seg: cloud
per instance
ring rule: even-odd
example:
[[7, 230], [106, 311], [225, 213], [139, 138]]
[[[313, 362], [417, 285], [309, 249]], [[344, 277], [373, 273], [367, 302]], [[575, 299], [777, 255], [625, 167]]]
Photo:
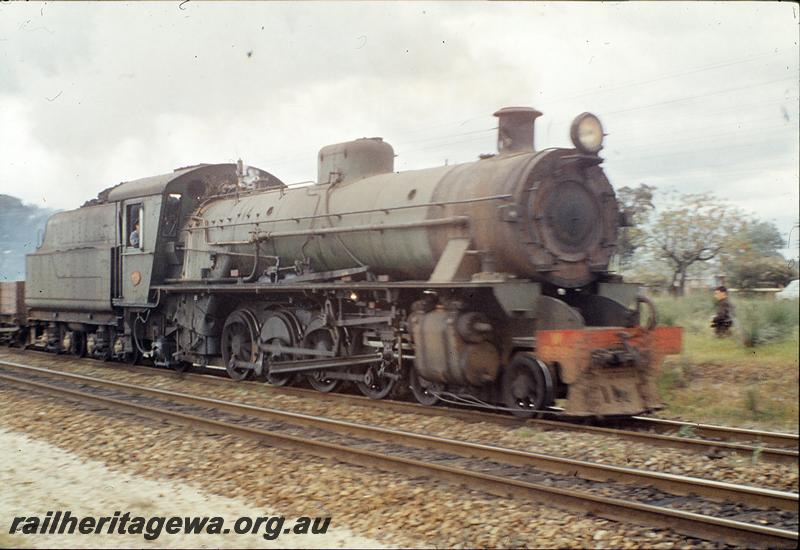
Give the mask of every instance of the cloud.
[[0, 193], [14, 194], [30, 202], [71, 209], [113, 183], [165, 172], [182, 165], [243, 159], [291, 182], [315, 177], [317, 150], [326, 144], [364, 136], [383, 136], [396, 148], [398, 170], [467, 161], [495, 149], [493, 110], [506, 105], [533, 105], [546, 113], [537, 123], [538, 146], [567, 146], [571, 119], [582, 111], [598, 112], [608, 131], [605, 164], [615, 186], [645, 182], [681, 189], [720, 189], [738, 198], [764, 184], [776, 201], [758, 197], [758, 214], [790, 221], [797, 213], [798, 68], [795, 20], [787, 4], [523, 3], [187, 3], [156, 3], [137, 4], [0, 5]]

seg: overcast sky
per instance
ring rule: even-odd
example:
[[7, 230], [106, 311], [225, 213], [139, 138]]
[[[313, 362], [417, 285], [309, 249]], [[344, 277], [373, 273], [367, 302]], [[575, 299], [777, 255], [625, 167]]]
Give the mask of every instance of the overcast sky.
[[240, 158], [291, 183], [315, 178], [317, 150], [324, 145], [365, 136], [382, 136], [396, 148], [398, 170], [474, 160], [478, 154], [495, 151], [494, 110], [507, 105], [533, 106], [545, 113], [536, 125], [536, 147], [567, 146], [571, 118], [587, 110], [599, 115], [608, 133], [604, 165], [615, 187], [645, 183], [680, 192], [714, 191], [762, 219], [774, 221], [785, 237], [798, 218], [798, 7], [792, 3], [453, 3], [205, 3], [189, 2], [68, 4], [0, 2], [0, 191], [43, 206], [72, 209], [110, 185], [200, 162], [230, 162]]

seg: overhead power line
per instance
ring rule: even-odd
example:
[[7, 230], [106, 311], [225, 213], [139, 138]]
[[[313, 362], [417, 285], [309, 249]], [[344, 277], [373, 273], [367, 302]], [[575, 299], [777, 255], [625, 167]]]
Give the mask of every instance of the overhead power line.
[[741, 59], [724, 62], [715, 63], [675, 73], [668, 74], [645, 80], [633, 81], [627, 83], [609, 87], [605, 87], [601, 85], [576, 94], [552, 99], [551, 101], [555, 102], [577, 98], [595, 94], [599, 92], [608, 92], [662, 81], [683, 76], [705, 72], [736, 65], [749, 63], [768, 56], [775, 55], [776, 52], [767, 52]]
[[[747, 150], [751, 149], [757, 144], [763, 144], [762, 139], [757, 142], [753, 141], [746, 143], [741, 143], [733, 145], [728, 144], [724, 144], [708, 147], [693, 147], [686, 149], [677, 149], [670, 151], [661, 151], [657, 148], [653, 148], [653, 154], [638, 154], [632, 155], [619, 159], [608, 159], [607, 163], [614, 166], [635, 164], [644, 161], [650, 161], [663, 158], [680, 157], [687, 160], [695, 155], [716, 152], [728, 153], [733, 154], [743, 149]], [[726, 166], [735, 164], [718, 154], [712, 159], [717, 161], [722, 160]]]
[[[781, 51], [770, 51], [746, 57], [717, 62], [696, 67], [674, 73], [663, 74], [652, 78], [608, 87], [598, 86], [575, 93], [566, 92], [566, 95], [560, 94], [556, 97], [549, 98], [547, 94], [540, 96], [552, 103], [594, 94], [600, 91], [610, 91], [638, 86], [679, 77], [691, 74], [709, 71], [751, 62], [761, 59], [785, 53]], [[471, 121], [490, 118], [488, 114], [483, 114], [443, 123], [411, 129], [399, 134], [414, 133], [457, 124], [461, 126]]]
[[751, 89], [779, 82], [790, 81], [796, 82], [797, 78], [787, 77], [768, 81], [760, 83], [714, 91], [702, 94], [697, 94], [680, 98], [673, 99], [645, 105], [630, 108], [614, 111], [605, 112], [604, 116], [619, 114], [670, 104], [706, 97], [708, 97], [720, 94]]
[[[697, 94], [619, 110], [604, 112], [602, 116], [612, 116], [682, 102], [769, 85], [779, 82], [794, 80], [788, 77], [737, 87]], [[606, 90], [635, 86], [682, 76], [751, 62], [775, 54], [770, 52], [752, 56], [744, 59], [731, 60], [702, 66], [645, 80], [633, 82], [627, 84], [605, 89]], [[482, 134], [492, 131], [497, 127], [492, 128], [395, 142], [394, 146], [399, 147], [412, 143], [443, 142], [420, 149], [406, 150], [403, 155], [428, 149], [434, 149], [476, 141], [483, 138], [464, 140], [454, 140], [450, 139], [467, 135]], [[285, 156], [269, 161], [269, 166], [292, 164], [296, 162], [302, 162], [305, 166], [305, 160], [309, 158], [308, 148], [293, 151], [302, 154]], [[409, 135], [427, 129], [445, 127], [454, 124], [463, 125], [472, 121], [489, 118], [488, 113], [456, 121], [429, 126], [395, 134], [395, 136]], [[767, 102], [761, 102], [735, 105], [714, 112], [718, 113], [734, 109], [784, 102], [784, 99]], [[583, 95], [591, 92], [582, 92], [569, 97], [555, 98], [553, 102]], [[627, 127], [623, 122], [623, 126], [615, 125], [617, 129]]]
[[[691, 113], [691, 117], [692, 121], [700, 121], [712, 118], [719, 114], [737, 110], [739, 111], [756, 112], [758, 108], [768, 107], [773, 105], [784, 104], [797, 105], [798, 98], [794, 96], [765, 101], [762, 100], [748, 103], [736, 103], [720, 109], [709, 110], [704, 108], [701, 113]], [[625, 120], [614, 123], [613, 128], [608, 129], [612, 132], [617, 133], [621, 130], [640, 127], [643, 125], [641, 120], [632, 119], [626, 122]]]
[[[744, 138], [748, 138], [755, 135], [780, 129], [785, 130], [796, 130], [796, 128], [784, 123], [781, 124], [763, 127], [748, 128], [746, 127], [732, 131], [720, 133], [700, 135], [691, 132], [660, 134], [664, 136], [681, 135], [685, 136], [680, 138], [671, 140], [663, 140], [659, 139], [652, 142], [624, 148], [626, 155], [630, 153], [648, 149], [661, 150], [665, 150], [665, 146], [676, 144], [682, 145], [699, 141], [701, 142], [727, 136], [738, 136]], [[655, 134], [647, 137], [658, 138], [659, 134]], [[729, 123], [726, 127], [733, 126]]]

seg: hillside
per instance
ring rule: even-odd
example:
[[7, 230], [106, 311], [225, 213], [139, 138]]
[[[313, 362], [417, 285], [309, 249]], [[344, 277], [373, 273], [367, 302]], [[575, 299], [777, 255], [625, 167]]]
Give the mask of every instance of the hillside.
[[23, 280], [25, 275], [25, 254], [34, 250], [37, 244], [37, 240], [44, 230], [46, 221], [55, 211], [35, 206], [23, 204], [21, 200], [11, 196], [0, 194], [0, 280]]

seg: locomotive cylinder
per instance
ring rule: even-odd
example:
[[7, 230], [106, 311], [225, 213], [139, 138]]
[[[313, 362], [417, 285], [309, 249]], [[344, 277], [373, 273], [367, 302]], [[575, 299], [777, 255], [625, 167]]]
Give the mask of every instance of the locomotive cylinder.
[[476, 312], [461, 312], [458, 303], [445, 306], [440, 305], [431, 311], [414, 311], [408, 320], [415, 345], [415, 365], [420, 376], [430, 381], [449, 384], [478, 386], [496, 380], [501, 362], [499, 350], [492, 342], [493, 328], [489, 322]]

